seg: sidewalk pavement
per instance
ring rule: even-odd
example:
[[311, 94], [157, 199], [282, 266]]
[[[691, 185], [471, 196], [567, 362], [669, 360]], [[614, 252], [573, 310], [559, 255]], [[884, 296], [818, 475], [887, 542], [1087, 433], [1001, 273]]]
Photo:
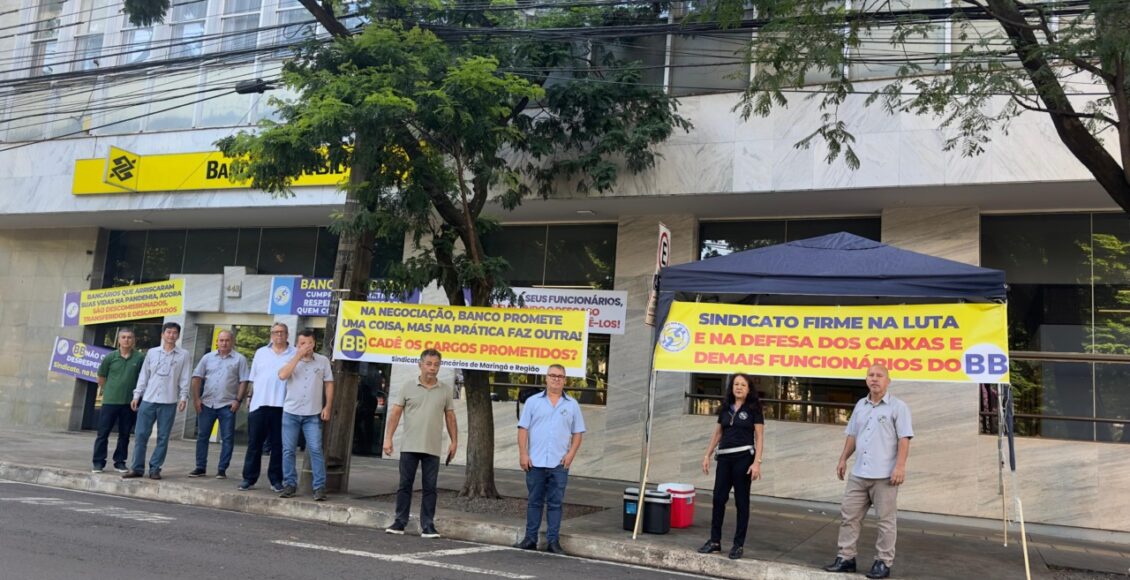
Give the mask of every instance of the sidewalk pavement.
[[[698, 491], [694, 526], [661, 535], [642, 534], [636, 541], [622, 529], [622, 495], [629, 482], [571, 476], [565, 502], [607, 508], [563, 521], [561, 544], [571, 555], [727, 578], [756, 579], [842, 579], [862, 576], [824, 573], [820, 568], [835, 559], [838, 505], [754, 497], [744, 559], [733, 561], [726, 558], [735, 518], [730, 506], [723, 535], [723, 554], [700, 555], [695, 550], [709, 537], [710, 492]], [[255, 490], [237, 492], [244, 453], [237, 448], [227, 480], [186, 477], [194, 466], [194, 441], [172, 440], [160, 481], [122, 479], [111, 469], [101, 475], [89, 472], [93, 433], [0, 430], [0, 479], [281, 517], [382, 529], [393, 520], [394, 505], [383, 498], [395, 493], [398, 482], [397, 461], [354, 456], [349, 493], [330, 495], [330, 501], [316, 503], [310, 498], [280, 499], [268, 489], [265, 470]], [[1002, 522], [901, 512], [899, 527], [898, 556], [892, 571], [895, 578], [1024, 578], [1024, 560], [1016, 524], [1010, 527], [1008, 548], [1002, 545]], [[1060, 527], [1028, 526], [1032, 578], [1050, 579], [1095, 577], [1079, 570], [1125, 575], [1130, 569], [1130, 534]], [[509, 546], [524, 535], [524, 515], [476, 514], [449, 508], [441, 492], [436, 525], [446, 538]], [[519, 470], [496, 470], [496, 481], [502, 496], [525, 498], [524, 475]], [[860, 544], [859, 571], [868, 570], [874, 555], [875, 528], [873, 517], [867, 518]], [[464, 466], [440, 467], [439, 488], [453, 490], [461, 489]], [[214, 476], [218, 444], [210, 452], [209, 474]]]

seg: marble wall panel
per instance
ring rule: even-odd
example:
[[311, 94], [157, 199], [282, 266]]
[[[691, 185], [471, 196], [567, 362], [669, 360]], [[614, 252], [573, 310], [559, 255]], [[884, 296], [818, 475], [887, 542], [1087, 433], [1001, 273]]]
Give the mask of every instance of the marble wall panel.
[[882, 242], [907, 250], [975, 265], [980, 264], [980, 212], [974, 207], [932, 208], [915, 207], [911, 208], [886, 208], [882, 214]]

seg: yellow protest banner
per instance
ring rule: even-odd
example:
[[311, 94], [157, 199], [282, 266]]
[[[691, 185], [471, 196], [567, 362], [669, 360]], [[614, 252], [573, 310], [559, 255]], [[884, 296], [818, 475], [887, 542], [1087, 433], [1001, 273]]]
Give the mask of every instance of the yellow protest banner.
[[[86, 291], [69, 294], [64, 298], [64, 326], [75, 324], [87, 325], [148, 318], [181, 315], [184, 311], [184, 279], [174, 279], [167, 281]], [[74, 317], [67, 317], [72, 314], [71, 300], [78, 305]]]
[[[112, 146], [107, 158], [76, 160], [72, 188], [73, 195], [120, 194], [124, 191], [144, 193], [250, 188], [250, 181], [233, 181], [232, 160], [218, 151], [151, 155], [137, 155]], [[320, 186], [336, 186], [348, 178], [347, 168], [332, 168], [328, 166], [322, 171], [302, 175], [293, 181], [293, 187]]]
[[674, 302], [655, 349], [655, 369], [662, 371], [722, 373], [744, 372], [758, 375], [836, 378], [862, 378], [871, 364], [883, 363], [897, 380], [996, 383], [1009, 382], [1006, 304], [948, 304], [876, 306], [768, 306]]
[[417, 364], [422, 350], [430, 348], [441, 351], [444, 367], [526, 373], [545, 373], [551, 363], [565, 366], [567, 376], [584, 377], [587, 351], [588, 312], [583, 310], [552, 310], [470, 307], [343, 301], [340, 307], [333, 357], [339, 359], [382, 363]]

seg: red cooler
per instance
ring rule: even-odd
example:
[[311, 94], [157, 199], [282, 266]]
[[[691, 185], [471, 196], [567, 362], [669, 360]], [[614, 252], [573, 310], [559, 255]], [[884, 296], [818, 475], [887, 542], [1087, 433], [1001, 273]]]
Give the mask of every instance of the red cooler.
[[666, 483], [658, 486], [658, 491], [670, 493], [671, 499], [671, 520], [670, 524], [672, 528], [687, 528], [693, 525], [696, 491], [694, 485], [681, 483]]

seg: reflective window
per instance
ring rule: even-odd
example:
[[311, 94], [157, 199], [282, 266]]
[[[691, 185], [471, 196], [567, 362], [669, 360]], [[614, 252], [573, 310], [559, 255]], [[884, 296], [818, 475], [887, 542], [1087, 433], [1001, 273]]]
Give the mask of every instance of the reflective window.
[[168, 280], [171, 274], [183, 272], [186, 235], [186, 230], [150, 230], [147, 235], [145, 248], [141, 282], [150, 282]]
[[[1008, 316], [1010, 349], [1013, 355], [1011, 373], [1017, 435], [1066, 439], [1130, 443], [1130, 390], [1125, 388], [1130, 371], [1130, 224], [1122, 214], [1068, 214], [1062, 215], [983, 216], [982, 220], [982, 266], [1004, 269], [1009, 286]], [[982, 433], [997, 432], [995, 395], [981, 397]]]
[[879, 218], [838, 218], [834, 219], [791, 220], [766, 220], [707, 222], [700, 224], [699, 241], [700, 248], [699, 255], [700, 259], [704, 259], [783, 243], [841, 232], [845, 232], [878, 241], [881, 234], [881, 222]]
[[202, 229], [187, 231], [187, 250], [185, 255], [183, 273], [190, 274], [207, 274], [222, 273], [225, 266], [234, 265], [239, 231], [234, 229]]
[[613, 284], [617, 226], [613, 224], [587, 225], [507, 226], [483, 236], [484, 248], [488, 256], [503, 258], [508, 264], [503, 276], [511, 286], [539, 286], [611, 289]]
[[290, 275], [312, 276], [314, 272], [318, 228], [266, 228], [262, 230], [257, 269], [259, 274]]

